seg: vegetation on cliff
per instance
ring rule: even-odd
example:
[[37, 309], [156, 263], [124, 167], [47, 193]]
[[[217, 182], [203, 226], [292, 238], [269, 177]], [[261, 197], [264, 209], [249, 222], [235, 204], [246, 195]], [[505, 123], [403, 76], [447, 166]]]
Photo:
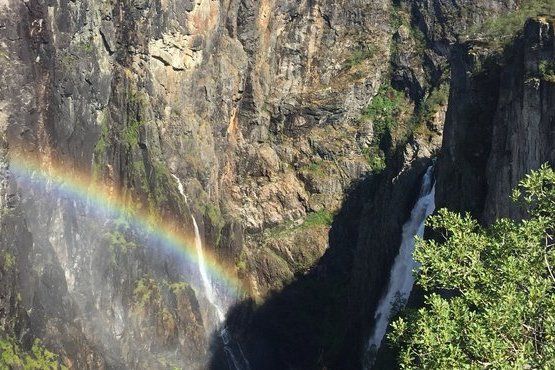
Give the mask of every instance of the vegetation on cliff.
[[431, 225], [444, 240], [419, 241], [414, 257], [421, 265], [416, 281], [426, 294], [424, 307], [418, 310], [409, 310], [392, 324], [393, 331], [389, 338], [399, 347], [399, 361], [402, 368], [423, 368], [446, 369], [456, 364], [461, 368], [555, 368], [555, 243], [554, 238], [555, 212], [555, 172], [546, 165], [525, 178], [514, 192], [513, 198], [524, 203], [529, 211], [530, 218], [519, 221], [501, 219], [489, 227], [483, 227], [468, 215], [462, 216], [443, 209], [431, 221]]
[[468, 37], [476, 39], [483, 39], [489, 41], [492, 46], [504, 46], [521, 30], [523, 25], [527, 19], [538, 16], [550, 14], [555, 14], [555, 2], [552, 0], [525, 0], [518, 8], [513, 11], [501, 16], [492, 18], [480, 25], [471, 28], [468, 33]]
[[13, 338], [6, 338], [4, 339], [0, 339], [0, 369], [46, 369], [68, 369], [64, 366], [59, 366], [58, 356], [46, 349], [42, 344], [40, 340], [36, 339], [33, 344], [29, 352], [24, 351], [18, 343]]
[[539, 72], [540, 76], [543, 80], [555, 83], [555, 62], [553, 61], [541, 61], [539, 65]]

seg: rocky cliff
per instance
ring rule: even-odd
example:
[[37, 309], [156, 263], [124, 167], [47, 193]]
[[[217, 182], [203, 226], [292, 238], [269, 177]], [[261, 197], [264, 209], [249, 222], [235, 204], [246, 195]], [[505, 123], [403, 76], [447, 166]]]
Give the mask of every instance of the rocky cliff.
[[554, 44], [553, 17], [545, 16], [527, 22], [518, 38], [499, 52], [494, 52], [483, 42], [469, 41], [459, 46], [453, 55], [450, 105], [446, 116], [442, 154], [438, 162], [438, 181], [437, 202], [442, 206], [461, 211], [469, 211], [486, 223], [490, 222], [499, 217], [522, 217], [518, 205], [510, 202], [511, 191], [525, 174], [547, 162], [553, 165], [555, 160], [553, 143], [554, 113], [552, 106], [554, 94], [553, 74]]
[[[197, 268], [155, 238], [145, 237], [143, 227], [88, 197], [93, 184], [103, 184], [101, 198], [117, 194], [119, 208], [138, 210], [154, 226], [171, 219], [171, 228], [193, 237], [192, 215], [198, 222], [203, 246], [230, 280], [238, 279], [245, 288], [226, 320], [232, 336], [240, 341], [252, 368], [358, 368], [372, 323], [373, 311], [388, 279], [388, 271], [398, 247], [401, 227], [412, 205], [422, 173], [438, 153], [439, 205], [478, 212], [487, 220], [497, 215], [514, 215], [516, 211], [500, 201], [525, 171], [552, 157], [553, 29], [550, 19], [528, 23], [522, 35], [501, 59], [491, 58], [490, 48], [463, 41], [461, 36], [490, 17], [501, 15], [518, 6], [517, 2], [489, 0], [461, 1], [411, 1], [137, 0], [114, 1], [80, 0], [0, 0], [0, 180], [0, 335], [14, 338], [26, 350], [37, 337], [70, 368], [227, 368], [223, 343], [213, 332], [218, 322], [200, 283]], [[34, 158], [32, 171], [18, 171], [17, 156]], [[80, 185], [81, 192], [67, 191], [67, 184]]]
[[[388, 68], [390, 30], [388, 24], [391, 5], [383, 2], [296, 2], [202, 1], [192, 2], [100, 1], [23, 2], [10, 0], [1, 2], [2, 62], [2, 119], [3, 207], [10, 214], [2, 218], [5, 230], [24, 230], [3, 233], [3, 247], [16, 258], [12, 273], [34, 289], [23, 288], [17, 278], [6, 290], [6, 311], [25, 310], [15, 327], [6, 326], [5, 331], [28, 345], [34, 337], [44, 338], [47, 346], [62, 354], [65, 363], [77, 367], [164, 367], [181, 363], [187, 367], [202, 366], [207, 359], [205, 331], [212, 327], [207, 301], [198, 290], [171, 289], [174, 284], [195, 283], [192, 269], [182, 269], [169, 254], [140, 241], [136, 231], [115, 219], [98, 221], [95, 212], [65, 195], [56, 194], [53, 184], [25, 189], [23, 177], [15, 173], [10, 162], [17, 153], [38, 157], [45, 167], [63, 167], [70, 177], [84, 173], [114, 189], [122, 189], [127, 201], [163, 217], [181, 220], [183, 229], [192, 234], [191, 213], [199, 220], [205, 244], [222, 260], [229, 261], [256, 301], [293, 280], [295, 275], [307, 270], [325, 251], [331, 214], [340, 206], [346, 187], [373, 167], [368, 149], [372, 139], [372, 122], [359, 120], [360, 113], [377, 91]], [[190, 202], [184, 204], [175, 178], [179, 179]], [[68, 346], [75, 339], [90, 345]], [[8, 298], [20, 293], [22, 304]]]

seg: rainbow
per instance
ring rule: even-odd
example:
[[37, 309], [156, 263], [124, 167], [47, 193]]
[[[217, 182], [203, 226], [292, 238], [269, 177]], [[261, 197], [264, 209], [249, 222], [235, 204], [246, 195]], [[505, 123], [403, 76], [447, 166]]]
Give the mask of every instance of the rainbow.
[[[195, 264], [199, 263], [194, 241], [194, 235], [186, 232], [176, 220], [154, 217], [142, 208], [140, 204], [132, 201], [129, 196], [125, 196], [112, 186], [96, 181], [89, 175], [75, 170], [73, 166], [55, 162], [50, 158], [39, 160], [29, 156], [17, 154], [10, 156], [9, 165], [9, 172], [15, 176], [19, 187], [24, 182], [31, 184], [41, 184], [47, 189], [56, 189], [65, 196], [82, 201], [101, 212], [124, 217], [138, 230], [146, 232], [150, 236], [161, 242], [160, 244], [171, 251], [176, 253], [188, 262]], [[211, 278], [221, 284], [226, 289], [226, 293], [238, 298], [245, 294], [245, 289], [241, 281], [237, 278], [234, 267], [221, 262], [207, 247], [204, 251], [205, 263]]]

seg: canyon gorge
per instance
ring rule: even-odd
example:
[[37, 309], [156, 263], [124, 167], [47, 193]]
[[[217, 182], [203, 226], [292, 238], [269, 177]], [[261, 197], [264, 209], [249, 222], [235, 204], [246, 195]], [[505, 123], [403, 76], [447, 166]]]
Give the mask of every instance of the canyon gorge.
[[[387, 299], [391, 272], [399, 252], [410, 258], [415, 234], [425, 238], [424, 218], [436, 208], [469, 213], [486, 226], [499, 217], [522, 218], [525, 214], [508, 199], [512, 190], [529, 171], [548, 163], [555, 167], [555, 5], [553, 1], [485, 0], [0, 0], [0, 336], [29, 353], [36, 339], [69, 369], [333, 369], [394, 368], [387, 347], [368, 360], [369, 342], [378, 345], [388, 324], [378, 320], [393, 308], [379, 302]], [[413, 286], [404, 281], [405, 302]]]

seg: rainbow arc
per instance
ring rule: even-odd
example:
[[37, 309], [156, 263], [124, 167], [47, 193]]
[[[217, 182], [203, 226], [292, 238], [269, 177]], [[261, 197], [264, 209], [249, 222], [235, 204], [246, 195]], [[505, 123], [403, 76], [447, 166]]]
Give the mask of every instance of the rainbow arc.
[[[157, 240], [158, 244], [176, 253], [190, 263], [199, 264], [197, 252], [195, 248], [195, 235], [183, 229], [180, 220], [154, 217], [143, 207], [126, 196], [113, 187], [97, 181], [88, 174], [77, 171], [71, 166], [56, 163], [50, 159], [39, 160], [30, 156], [18, 155], [11, 155], [9, 171], [15, 176], [19, 187], [40, 185], [47, 191], [56, 191], [72, 199], [81, 201], [99, 211], [116, 216], [124, 216], [131, 226]], [[218, 282], [226, 288], [228, 294], [238, 297], [244, 294], [245, 290], [241, 282], [236, 276], [234, 268], [220, 261], [207, 247], [204, 251], [204, 260], [212, 280]]]

